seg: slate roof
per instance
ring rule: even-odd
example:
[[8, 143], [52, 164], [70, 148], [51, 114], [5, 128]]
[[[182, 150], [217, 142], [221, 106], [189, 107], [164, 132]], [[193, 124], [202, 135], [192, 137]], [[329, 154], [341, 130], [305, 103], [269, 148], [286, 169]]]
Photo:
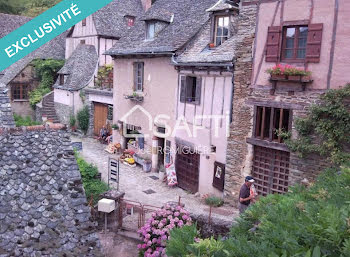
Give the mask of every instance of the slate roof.
[[91, 45], [82, 44], [77, 47], [61, 69], [57, 74], [63, 74], [67, 75], [65, 81], [64, 85], [59, 85], [59, 77], [54, 85], [55, 88], [69, 90], [79, 90], [87, 86], [93, 78], [96, 69], [98, 64], [98, 56], [95, 47]]
[[43, 126], [27, 127], [26, 132], [19, 128], [5, 131], [0, 128], [0, 194], [1, 198], [0, 205], [0, 256], [4, 257], [11, 256], [101, 256], [100, 249], [100, 243], [95, 232], [95, 226], [90, 220], [90, 212], [82, 185], [80, 173], [75, 159], [68, 133], [61, 129], [65, 126], [56, 124], [46, 130]]
[[208, 45], [211, 41], [210, 34], [211, 27], [211, 23], [209, 20], [206, 24], [194, 39], [187, 47], [185, 51], [180, 55], [175, 58], [175, 62], [180, 65], [192, 64], [224, 63], [229, 63], [231, 64], [234, 58], [234, 53], [235, 45], [238, 39], [234, 35], [227, 40], [221, 45], [212, 49], [209, 49]]
[[7, 89], [5, 85], [0, 83], [0, 126], [7, 128], [10, 128], [15, 126], [15, 125], [11, 108], [10, 100], [7, 92], [2, 92]]
[[225, 0], [219, 0], [216, 4], [206, 10], [209, 12], [214, 12], [218, 11], [229, 10], [238, 9], [237, 5], [235, 5], [232, 3], [230, 3]]
[[136, 17], [135, 25], [138, 21], [137, 17], [140, 17], [144, 12], [142, 5], [141, 0], [115, 0], [109, 4], [92, 15], [96, 29], [98, 35], [103, 36], [120, 38], [129, 33], [132, 27], [127, 26], [127, 24], [125, 20], [125, 16], [131, 16]]
[[[65, 59], [65, 45], [66, 31], [59, 36], [55, 38], [36, 50], [25, 57], [21, 59], [9, 67], [2, 71], [0, 71], [0, 83], [6, 84], [6, 85], [14, 79], [18, 73], [22, 71], [32, 60], [37, 59], [50, 59], [48, 58], [57, 59]], [[5, 36], [12, 31], [16, 29], [20, 26], [31, 20], [31, 18], [22, 16], [15, 15], [1, 14], [0, 12], [0, 38]]]
[[203, 0], [199, 1], [187, 0], [157, 0], [141, 19], [151, 19], [164, 21], [164, 17], [168, 21], [173, 13], [173, 21], [168, 24], [153, 40], [145, 40], [145, 21], [142, 21], [135, 25], [131, 32], [121, 39], [109, 50], [105, 53], [111, 55], [124, 56], [136, 54], [160, 54], [165, 53], [170, 54], [178, 50], [196, 34], [209, 18], [209, 13], [204, 11], [215, 4], [218, 0]]

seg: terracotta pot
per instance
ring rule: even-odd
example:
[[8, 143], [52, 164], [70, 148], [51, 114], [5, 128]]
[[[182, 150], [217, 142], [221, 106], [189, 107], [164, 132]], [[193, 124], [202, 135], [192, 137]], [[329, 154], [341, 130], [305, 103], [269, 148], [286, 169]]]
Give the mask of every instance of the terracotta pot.
[[299, 75], [289, 75], [288, 78], [288, 80], [293, 81], [301, 81], [301, 76]]
[[214, 48], [215, 46], [215, 44], [214, 43], [210, 43], [209, 46], [209, 48]]
[[271, 79], [274, 80], [282, 80], [286, 79], [286, 76], [285, 75], [277, 74], [271, 74]]
[[311, 77], [307, 75], [303, 76], [301, 76], [301, 81], [303, 82], [307, 82], [311, 81]]

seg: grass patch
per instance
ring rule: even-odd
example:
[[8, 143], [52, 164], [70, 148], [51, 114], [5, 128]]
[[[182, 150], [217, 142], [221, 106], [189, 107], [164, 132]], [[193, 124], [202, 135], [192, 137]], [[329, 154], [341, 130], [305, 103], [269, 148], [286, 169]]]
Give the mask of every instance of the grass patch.
[[41, 125], [41, 123], [33, 120], [32, 119], [30, 116], [23, 117], [19, 115], [15, 114], [12, 116], [14, 116], [14, 120], [15, 120], [16, 127], [28, 126]]
[[95, 165], [87, 163], [76, 151], [75, 155], [79, 168], [82, 178], [83, 186], [85, 190], [85, 192], [86, 196], [89, 202], [91, 198], [93, 199], [93, 203], [96, 204], [99, 199], [99, 195], [105, 192], [109, 189], [108, 185], [104, 182], [97, 179], [98, 171], [97, 167]]

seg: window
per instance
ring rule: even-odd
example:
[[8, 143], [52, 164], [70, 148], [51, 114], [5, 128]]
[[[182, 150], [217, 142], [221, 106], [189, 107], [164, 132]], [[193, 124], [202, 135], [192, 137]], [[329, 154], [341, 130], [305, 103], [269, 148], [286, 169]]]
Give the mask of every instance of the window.
[[137, 62], [133, 64], [134, 66], [134, 90], [137, 91], [141, 92], [143, 91], [144, 75], [144, 63], [142, 62]]
[[256, 138], [259, 138], [264, 140], [275, 141], [281, 143], [283, 142], [282, 138], [278, 134], [279, 131], [286, 131], [284, 132], [290, 131], [291, 127], [290, 123], [291, 117], [291, 110], [287, 109], [267, 107], [256, 107], [255, 128], [254, 134]]
[[181, 76], [181, 87], [180, 98], [180, 102], [187, 103], [189, 103], [200, 104], [201, 92], [201, 79], [200, 77], [186, 76]]
[[147, 30], [146, 39], [154, 39], [155, 35], [155, 22], [147, 22]]
[[82, 20], [82, 26], [86, 26], [86, 18]]
[[113, 105], [108, 105], [107, 118], [107, 120], [113, 120]]
[[229, 37], [229, 16], [221, 16], [216, 18], [215, 33], [215, 45], [218, 46], [219, 46], [226, 41]]
[[306, 55], [307, 38], [308, 32], [308, 27], [306, 26], [295, 26], [293, 27], [285, 27], [283, 33], [283, 40], [282, 59], [290, 60], [301, 59], [305, 59]]
[[80, 43], [81, 44], [85, 44], [87, 42], [85, 40], [81, 40]]
[[61, 74], [59, 76], [59, 85], [64, 85], [64, 76], [65, 75]]
[[30, 85], [26, 84], [14, 84], [12, 87], [12, 99], [15, 100], [27, 100], [28, 98], [28, 94], [30, 87]]
[[131, 16], [127, 16], [125, 17], [127, 25], [130, 27], [134, 26], [135, 19], [136, 18]]

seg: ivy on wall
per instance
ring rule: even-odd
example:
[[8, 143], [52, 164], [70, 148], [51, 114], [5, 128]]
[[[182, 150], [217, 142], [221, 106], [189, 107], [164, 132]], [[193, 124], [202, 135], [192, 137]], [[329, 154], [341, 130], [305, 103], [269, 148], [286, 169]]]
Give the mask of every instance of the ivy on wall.
[[295, 127], [299, 135], [297, 139], [292, 139], [288, 133], [281, 133], [284, 138], [286, 138], [285, 142], [291, 151], [297, 152], [300, 157], [305, 157], [307, 154], [316, 153], [329, 159], [334, 164], [342, 164], [350, 159], [350, 90], [350, 84], [348, 84], [341, 89], [331, 90], [321, 96], [321, 102], [312, 106], [307, 117], [303, 118], [297, 119], [295, 123]]
[[57, 72], [61, 69], [64, 64], [64, 60], [60, 60], [48, 59], [44, 60], [40, 59], [37, 59], [32, 62], [33, 66], [34, 64], [36, 74], [40, 81], [40, 83], [38, 87], [29, 93], [29, 99], [30, 105], [34, 108], [36, 104], [40, 102], [41, 101], [43, 96], [48, 93], [52, 90], [52, 86], [54, 83], [57, 77]]

